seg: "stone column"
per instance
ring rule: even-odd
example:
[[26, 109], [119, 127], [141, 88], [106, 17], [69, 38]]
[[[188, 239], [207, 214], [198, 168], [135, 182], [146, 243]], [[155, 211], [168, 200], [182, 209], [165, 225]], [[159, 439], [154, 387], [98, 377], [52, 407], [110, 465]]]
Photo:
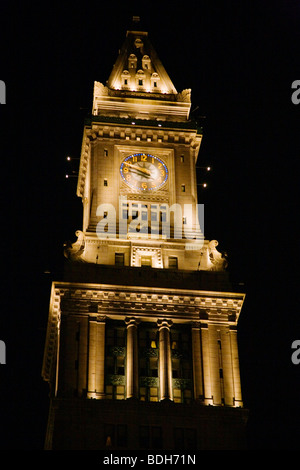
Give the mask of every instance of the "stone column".
[[210, 366], [210, 353], [209, 336], [209, 332], [208, 325], [203, 325], [202, 323], [201, 328], [202, 349], [203, 367], [204, 391], [204, 404], [206, 405], [213, 404], [212, 389], [212, 384]]
[[204, 397], [203, 375], [202, 366], [202, 358], [201, 345], [200, 330], [201, 326], [200, 322], [192, 322], [192, 345], [193, 367], [193, 372], [194, 392], [194, 396], [195, 400], [199, 400], [203, 401]]
[[159, 367], [160, 389], [160, 400], [168, 399], [173, 400], [172, 373], [171, 351], [170, 340], [170, 327], [172, 326], [172, 322], [168, 320], [158, 320], [157, 322], [159, 329]]
[[88, 367], [88, 387], [87, 398], [105, 398], [104, 368], [105, 366], [105, 317], [97, 317], [89, 321], [89, 344]]
[[241, 388], [240, 371], [239, 362], [238, 345], [237, 336], [237, 331], [235, 327], [231, 327], [229, 331], [230, 331], [231, 354], [232, 360], [232, 371], [233, 379], [234, 401], [234, 405], [243, 407], [242, 395]]
[[138, 324], [136, 318], [126, 318], [125, 320], [127, 327], [127, 342], [126, 365], [126, 398], [138, 398], [139, 394], [138, 379], [138, 349], [137, 332], [137, 328]]

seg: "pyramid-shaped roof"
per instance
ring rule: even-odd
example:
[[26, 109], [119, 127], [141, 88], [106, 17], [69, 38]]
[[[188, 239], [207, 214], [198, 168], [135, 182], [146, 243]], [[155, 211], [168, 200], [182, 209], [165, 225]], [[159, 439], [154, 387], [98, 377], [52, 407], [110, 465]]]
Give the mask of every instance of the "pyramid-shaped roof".
[[109, 115], [116, 114], [129, 117], [137, 116], [137, 110], [145, 115], [151, 113], [151, 118], [155, 115], [159, 119], [184, 120], [188, 119], [191, 104], [190, 99], [191, 90], [188, 89], [178, 93], [149, 39], [148, 32], [141, 29], [137, 18], [133, 23], [132, 28], [127, 31], [125, 40], [119, 52], [118, 56], [105, 86], [99, 82], [95, 82], [94, 93], [93, 114]]
[[148, 36], [148, 32], [137, 29], [127, 30], [126, 38], [109, 78], [107, 84], [109, 88], [116, 89], [123, 89], [128, 91], [161, 94], [177, 94], [176, 89], [152, 45]]

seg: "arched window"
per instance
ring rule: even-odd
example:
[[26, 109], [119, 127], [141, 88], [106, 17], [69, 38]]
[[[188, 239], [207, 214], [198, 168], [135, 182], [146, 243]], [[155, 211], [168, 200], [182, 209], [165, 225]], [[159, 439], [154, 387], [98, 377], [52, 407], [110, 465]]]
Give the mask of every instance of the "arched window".
[[154, 89], [158, 89], [159, 87], [159, 81], [160, 79], [159, 75], [155, 72], [153, 73], [152, 73], [150, 81], [151, 81], [151, 87]]
[[133, 68], [136, 69], [137, 65], [137, 58], [135, 54], [130, 54], [129, 58], [128, 59], [128, 66], [129, 68]]
[[126, 87], [130, 85], [130, 73], [126, 70], [124, 70], [121, 75], [122, 81], [122, 86]]
[[145, 85], [145, 74], [143, 70], [138, 70], [136, 74], [136, 85], [139, 87], [144, 87]]
[[141, 49], [143, 47], [143, 43], [141, 39], [140, 38], [136, 38], [134, 42], [134, 44], [137, 49]]
[[149, 56], [148, 55], [144, 55], [142, 59], [142, 66], [144, 70], [150, 70], [151, 65], [151, 61]]

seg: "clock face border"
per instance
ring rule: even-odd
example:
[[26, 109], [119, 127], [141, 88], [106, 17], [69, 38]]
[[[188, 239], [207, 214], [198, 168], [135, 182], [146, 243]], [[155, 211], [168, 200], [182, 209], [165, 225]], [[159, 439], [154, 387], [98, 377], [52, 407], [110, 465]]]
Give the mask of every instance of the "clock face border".
[[[161, 158], [156, 156], [151, 153], [143, 152], [135, 152], [137, 153], [132, 153], [124, 158], [123, 159], [120, 166], [120, 173], [122, 178], [126, 185], [135, 190], [144, 192], [149, 193], [161, 189], [163, 185], [167, 182], [169, 175], [169, 171], [167, 166], [165, 162]], [[143, 160], [147, 163], [151, 163], [151, 165], [156, 166], [157, 163], [162, 165], [164, 177], [162, 182], [157, 185], [153, 187], [148, 187], [144, 181], [144, 187], [142, 181], [140, 186], [131, 183], [126, 179], [126, 175], [124, 175], [124, 169], [127, 161], [131, 159], [134, 163], [134, 158], [142, 157], [143, 156], [149, 157], [153, 161]], [[135, 161], [138, 162], [138, 160]]]

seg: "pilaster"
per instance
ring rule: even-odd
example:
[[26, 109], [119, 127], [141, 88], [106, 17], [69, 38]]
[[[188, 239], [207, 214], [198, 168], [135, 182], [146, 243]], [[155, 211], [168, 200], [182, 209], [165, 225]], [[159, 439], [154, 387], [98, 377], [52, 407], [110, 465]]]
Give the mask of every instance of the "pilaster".
[[201, 339], [201, 326], [200, 322], [193, 322], [191, 327], [192, 333], [192, 348], [193, 366], [194, 388], [194, 396], [195, 400], [203, 401], [204, 397], [203, 371], [202, 362]]
[[126, 398], [138, 398], [138, 344], [137, 335], [138, 321], [134, 318], [126, 318], [125, 322], [127, 326], [127, 344], [126, 367]]
[[166, 399], [173, 400], [172, 377], [171, 345], [170, 344], [170, 329], [172, 325], [172, 321], [168, 320], [163, 320], [159, 319], [157, 323], [159, 330], [159, 365], [160, 387], [160, 400], [164, 400]]
[[105, 370], [104, 372], [105, 356], [105, 317], [90, 318], [89, 325], [89, 345], [88, 368], [88, 385], [87, 398], [105, 398], [104, 378]]

